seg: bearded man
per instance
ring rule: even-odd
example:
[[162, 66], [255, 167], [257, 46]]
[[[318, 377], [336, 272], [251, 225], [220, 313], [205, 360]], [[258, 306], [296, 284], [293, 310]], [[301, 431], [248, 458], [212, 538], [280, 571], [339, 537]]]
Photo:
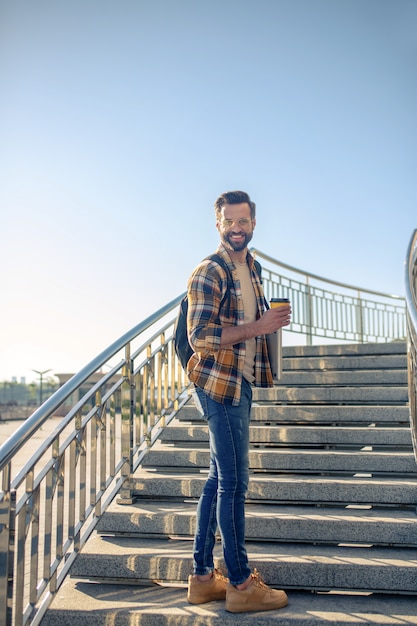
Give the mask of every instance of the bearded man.
[[[266, 310], [262, 284], [248, 247], [256, 225], [256, 207], [247, 193], [240, 191], [222, 193], [215, 202], [216, 227], [220, 236], [220, 244], [216, 252], [226, 264], [228, 271], [213, 259], [205, 259], [196, 267], [188, 282], [188, 308], [187, 325], [189, 341], [194, 352], [187, 364], [188, 378], [194, 383], [196, 395], [209, 429], [210, 445], [210, 465], [208, 477], [198, 504], [196, 533], [194, 540], [194, 573], [189, 578], [187, 599], [191, 604], [198, 604], [216, 600], [226, 600], [226, 610], [234, 613], [275, 609], [286, 606], [288, 599], [284, 591], [272, 589], [261, 580], [259, 573], [250, 569], [245, 544], [245, 517], [244, 506], [249, 480], [249, 430], [252, 399], [252, 386], [271, 387], [273, 383], [265, 336], [290, 323], [291, 305]], [[220, 532], [228, 579], [214, 568], [213, 551], [217, 526]], [[229, 289], [228, 306], [221, 306]]]

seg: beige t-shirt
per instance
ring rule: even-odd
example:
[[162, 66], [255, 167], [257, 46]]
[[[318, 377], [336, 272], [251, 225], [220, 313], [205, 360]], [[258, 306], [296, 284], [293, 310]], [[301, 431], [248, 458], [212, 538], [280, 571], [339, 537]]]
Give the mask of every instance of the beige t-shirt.
[[[246, 262], [240, 263], [235, 262], [237, 272], [237, 276], [240, 282], [242, 298], [244, 310], [244, 323], [254, 322], [256, 320], [257, 308], [257, 302], [251, 278], [250, 270], [248, 265]], [[254, 366], [256, 350], [256, 339], [254, 338], [246, 340], [246, 353], [243, 374], [244, 378], [251, 383], [255, 380], [254, 371]]]

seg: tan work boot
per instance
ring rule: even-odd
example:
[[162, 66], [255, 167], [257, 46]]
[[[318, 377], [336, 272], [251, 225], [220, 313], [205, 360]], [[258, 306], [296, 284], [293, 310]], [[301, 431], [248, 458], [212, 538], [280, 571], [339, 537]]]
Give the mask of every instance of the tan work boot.
[[226, 586], [230, 580], [224, 576], [216, 569], [214, 569], [212, 577], [206, 581], [200, 581], [197, 577], [190, 575], [188, 579], [188, 588], [187, 599], [190, 604], [201, 604], [216, 600], [225, 600], [226, 596]]
[[239, 590], [233, 585], [228, 583], [226, 589], [226, 611], [234, 613], [238, 613], [254, 611], [263, 611], [282, 608], [288, 604], [288, 598], [285, 592], [281, 590], [276, 590], [269, 587], [264, 583], [256, 569], [251, 575], [252, 579], [247, 589]]

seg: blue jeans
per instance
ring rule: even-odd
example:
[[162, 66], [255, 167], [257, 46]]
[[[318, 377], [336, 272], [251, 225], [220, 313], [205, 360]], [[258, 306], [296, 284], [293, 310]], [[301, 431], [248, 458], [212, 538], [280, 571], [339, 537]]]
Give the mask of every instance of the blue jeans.
[[249, 479], [249, 430], [252, 395], [251, 385], [244, 379], [242, 383], [242, 392], [239, 406], [215, 402], [200, 388], [195, 388], [209, 428], [210, 448], [210, 465], [208, 477], [198, 504], [196, 533], [194, 541], [194, 573], [198, 575], [208, 574], [214, 568], [213, 555], [217, 525], [220, 531], [225, 562], [231, 584], [237, 585], [245, 581], [251, 573], [249, 566], [245, 544], [245, 516], [244, 507]]

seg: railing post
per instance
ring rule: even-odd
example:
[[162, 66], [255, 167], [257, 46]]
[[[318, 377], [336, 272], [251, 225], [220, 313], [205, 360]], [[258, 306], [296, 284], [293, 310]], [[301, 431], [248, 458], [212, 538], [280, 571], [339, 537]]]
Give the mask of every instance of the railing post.
[[10, 471], [10, 463], [4, 467], [2, 474], [2, 483], [1, 488], [2, 490], [0, 504], [0, 550], [1, 558], [0, 581], [0, 626], [6, 626], [8, 622], [8, 613], [12, 608], [9, 604], [13, 599], [8, 600], [9, 590], [9, 580], [13, 580], [13, 539], [11, 526], [12, 516], [12, 502]]
[[306, 304], [305, 308], [306, 320], [306, 326], [307, 330], [306, 335], [306, 344], [310, 346], [312, 345], [313, 327], [313, 308], [312, 297], [309, 283], [309, 279], [307, 275], [306, 280]]
[[132, 372], [130, 352], [130, 345], [128, 342], [125, 349], [125, 363], [123, 367], [123, 382], [121, 386], [121, 452], [124, 463], [121, 470], [121, 474], [123, 481], [117, 502], [120, 504], [133, 504], [131, 479], [132, 477], [133, 436], [133, 419], [134, 409], [132, 399]]
[[363, 317], [364, 313], [363, 309], [363, 305], [361, 297], [361, 293], [362, 292], [358, 291], [356, 310], [356, 323], [357, 327], [358, 339], [359, 343], [364, 343], [364, 321]]

